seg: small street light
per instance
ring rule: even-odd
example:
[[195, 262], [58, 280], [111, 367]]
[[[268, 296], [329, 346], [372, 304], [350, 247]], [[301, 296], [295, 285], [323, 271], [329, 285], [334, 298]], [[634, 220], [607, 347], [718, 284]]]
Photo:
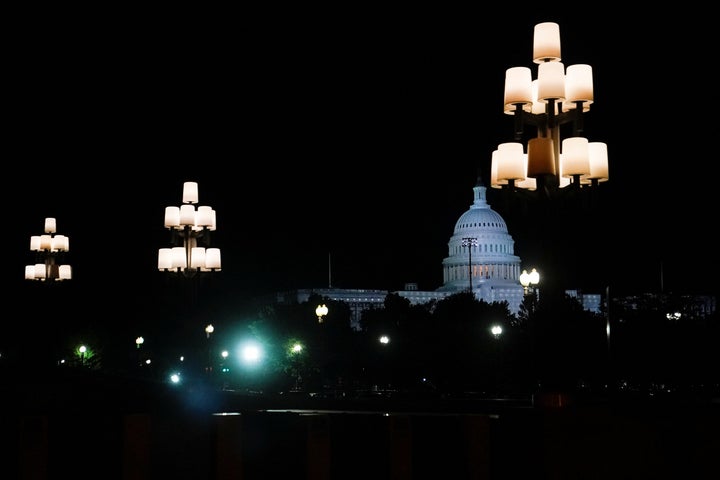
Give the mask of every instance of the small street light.
[[226, 361], [229, 356], [229, 352], [227, 350], [223, 350], [220, 355], [222, 358], [221, 367], [220, 369], [222, 373], [228, 373], [229, 369], [225, 364]]
[[302, 364], [302, 358], [301, 354], [303, 353], [304, 349], [303, 345], [299, 342], [293, 342], [289, 350], [291, 364], [292, 368], [292, 372], [294, 377], [294, 384], [293, 391], [300, 391], [302, 380], [301, 370]]
[[212, 324], [208, 324], [205, 328], [206, 338], [208, 340], [207, 345], [207, 365], [205, 369], [207, 373], [211, 373], [213, 369], [213, 364], [211, 350], [210, 340], [210, 336], [214, 331], [214, 327]]
[[78, 349], [81, 359], [81, 365], [84, 366], [86, 353], [87, 352], [87, 348], [85, 345], [81, 345]]
[[318, 305], [315, 311], [316, 314], [318, 318], [318, 323], [323, 323], [324, 320], [323, 317], [328, 314], [328, 307], [324, 304], [320, 305]]

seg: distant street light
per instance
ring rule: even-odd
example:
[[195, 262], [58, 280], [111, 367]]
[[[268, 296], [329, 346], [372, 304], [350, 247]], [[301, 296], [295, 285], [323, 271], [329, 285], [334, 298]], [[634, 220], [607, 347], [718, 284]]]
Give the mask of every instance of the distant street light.
[[137, 362], [139, 366], [142, 366], [142, 355], [140, 351], [141, 346], [144, 342], [144, 337], [140, 336], [138, 336], [135, 341], [136, 345], [137, 353]]
[[229, 352], [227, 350], [223, 350], [220, 354], [221, 355], [222, 359], [220, 366], [220, 371], [223, 373], [227, 373], [231, 370], [227, 367], [225, 362], [229, 356]]
[[251, 343], [244, 346], [241, 351], [241, 357], [244, 362], [249, 365], [256, 364], [260, 362], [263, 353], [260, 347], [257, 344]]
[[87, 352], [87, 348], [85, 345], [81, 345], [78, 349], [81, 359], [81, 365], [84, 366], [86, 353]]
[[501, 334], [502, 334], [503, 330], [501, 326], [497, 325], [493, 325], [491, 328], [491, 332], [497, 340]]
[[206, 373], [211, 373], [213, 369], [213, 364], [211, 350], [210, 340], [210, 336], [214, 331], [214, 327], [212, 324], [208, 324], [205, 328], [206, 338], [208, 340], [207, 345], [207, 360]]
[[290, 348], [290, 359], [293, 372], [294, 380], [294, 384], [293, 391], [299, 391], [301, 386], [302, 381], [301, 368], [302, 363], [301, 360], [301, 355], [304, 349], [302, 344], [299, 342], [294, 342]]
[[328, 314], [328, 307], [324, 304], [320, 305], [318, 305], [315, 311], [316, 314], [318, 318], [318, 323], [323, 323], [324, 320], [323, 317]]

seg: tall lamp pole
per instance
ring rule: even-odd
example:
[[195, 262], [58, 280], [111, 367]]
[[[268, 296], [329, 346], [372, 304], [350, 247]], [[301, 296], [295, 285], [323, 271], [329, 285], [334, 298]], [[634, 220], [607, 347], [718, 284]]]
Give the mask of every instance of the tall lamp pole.
[[212, 355], [212, 350], [210, 340], [211, 335], [214, 331], [214, 327], [212, 324], [208, 324], [204, 330], [206, 334], [207, 344], [207, 360], [206, 373], [212, 373], [213, 368]]
[[539, 283], [540, 278], [539, 273], [534, 267], [529, 274], [527, 270], [523, 270], [520, 276], [520, 282], [524, 289], [525, 295], [531, 294], [532, 308], [534, 310], [538, 299], [537, 290], [537, 286]]
[[469, 290], [472, 294], [473, 289], [472, 284], [472, 248], [477, 246], [478, 242], [476, 237], [463, 237], [462, 240], [462, 246], [468, 248], [468, 266], [469, 286]]

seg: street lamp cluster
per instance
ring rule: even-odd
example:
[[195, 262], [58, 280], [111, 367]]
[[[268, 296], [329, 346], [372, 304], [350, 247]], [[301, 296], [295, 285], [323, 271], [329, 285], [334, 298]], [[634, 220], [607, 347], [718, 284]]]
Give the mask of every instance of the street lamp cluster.
[[[181, 273], [189, 278], [200, 272], [221, 271], [221, 256], [219, 248], [210, 248], [210, 232], [216, 231], [216, 211], [208, 206], [195, 206], [198, 202], [198, 186], [196, 182], [185, 182], [183, 188], [183, 204], [179, 206], [168, 206], [165, 210], [165, 227], [171, 231], [171, 241], [176, 245], [169, 248], [160, 248], [158, 254], [158, 270]], [[30, 242], [30, 250], [36, 253], [36, 263], [25, 266], [25, 279], [52, 282], [72, 279], [72, 270], [70, 265], [59, 263], [60, 256], [69, 251], [69, 238], [64, 235], [56, 234], [56, 219], [48, 216], [45, 220], [44, 233], [41, 235], [32, 235]]]
[[168, 248], [160, 248], [158, 255], [158, 267], [159, 271], [175, 272], [191, 277], [200, 272], [221, 271], [221, 257], [219, 248], [210, 248], [210, 232], [216, 230], [216, 211], [208, 206], [195, 206], [198, 202], [198, 184], [194, 182], [185, 182], [183, 190], [183, 204], [179, 206], [168, 206], [165, 210], [165, 228], [171, 231], [171, 241], [175, 246]]
[[69, 238], [64, 235], [56, 234], [56, 219], [51, 217], [45, 218], [44, 234], [40, 235], [31, 236], [30, 245], [30, 250], [36, 253], [36, 263], [32, 265], [26, 265], [25, 270], [25, 279], [51, 282], [71, 279], [72, 275], [71, 266], [66, 264], [59, 264], [58, 261], [63, 254], [69, 251]]
[[525, 294], [529, 293], [530, 289], [534, 290], [538, 284], [540, 279], [539, 273], [534, 267], [529, 274], [527, 270], [523, 270], [520, 276], [520, 282], [524, 289]]
[[527, 270], [523, 270], [520, 276], [520, 282], [524, 289], [524, 294], [530, 298], [530, 309], [534, 310], [539, 299], [538, 289], [537, 285], [539, 284], [540, 278], [539, 272], [534, 267], [529, 274]]
[[[607, 145], [602, 142], [590, 142], [583, 136], [583, 114], [589, 110], [594, 100], [592, 66], [585, 64], [569, 65], [566, 69], [562, 62], [559, 25], [555, 23], [545, 22], [534, 26], [533, 61], [537, 66], [537, 74], [534, 80], [530, 68], [521, 66], [507, 69], [505, 79], [504, 102], [504, 113], [514, 116], [514, 141], [500, 144], [492, 154], [491, 173], [491, 187], [498, 188], [536, 190], [548, 195], [557, 190], [571, 185], [577, 188], [584, 186], [594, 186], [609, 179], [608, 170]], [[526, 124], [535, 127], [538, 135], [528, 141], [526, 151], [521, 141], [524, 136]], [[562, 140], [560, 128], [564, 125], [572, 126], [571, 135]]]

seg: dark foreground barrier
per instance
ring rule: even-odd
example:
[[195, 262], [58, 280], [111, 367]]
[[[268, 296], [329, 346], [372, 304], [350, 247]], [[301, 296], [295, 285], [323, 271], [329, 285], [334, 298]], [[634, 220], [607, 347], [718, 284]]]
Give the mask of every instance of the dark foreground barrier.
[[600, 479], [717, 478], [717, 459], [720, 452], [720, 420], [716, 409], [701, 409], [688, 412], [634, 409], [589, 408], [545, 409], [534, 408], [499, 414], [443, 414], [322, 411], [263, 411], [205, 415], [151, 414], [26, 414], [2, 417], [2, 479], [50, 479], [57, 478], [142, 480], [149, 479], [263, 479], [286, 478], [321, 480], [328, 479]]
[[252, 396], [201, 388], [182, 390], [115, 379], [62, 377], [52, 382], [0, 382], [0, 480], [86, 479], [91, 480], [256, 480], [275, 479], [401, 480], [410, 479], [457, 480], [514, 479], [553, 480], [717, 478], [720, 453], [720, 404], [716, 401], [576, 401], [563, 395], [543, 396], [532, 402], [512, 402], [474, 398], [431, 398], [414, 396], [366, 399]]
[[213, 415], [205, 419], [129, 413], [119, 418], [104, 417], [24, 415], [12, 421], [4, 420], [3, 436], [10, 448], [3, 453], [4, 478], [37, 479], [64, 478], [120, 479], [127, 480], [154, 479], [251, 479], [280, 478], [335, 479], [490, 478], [490, 417], [483, 415], [400, 415], [359, 412], [264, 412]]

